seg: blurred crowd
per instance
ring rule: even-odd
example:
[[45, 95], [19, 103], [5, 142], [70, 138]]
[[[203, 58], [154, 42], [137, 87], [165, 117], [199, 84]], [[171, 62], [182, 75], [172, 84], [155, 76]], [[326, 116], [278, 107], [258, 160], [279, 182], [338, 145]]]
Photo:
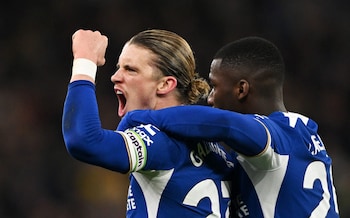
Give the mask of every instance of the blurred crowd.
[[350, 2], [343, 0], [332, 1], [320, 0], [269, 1], [211, 0], [144, 1], [128, 0], [102, 0], [46, 1], [42, 0], [24, 1], [15, 0], [3, 2], [0, 11], [0, 180], [0, 218], [36, 218], [41, 217], [64, 218], [83, 217], [87, 218], [100, 217], [124, 217], [128, 179], [127, 175], [123, 175], [78, 162], [69, 156], [65, 148], [61, 132], [61, 115], [72, 63], [71, 44], [71, 36], [78, 28], [99, 30], [110, 38], [106, 58], [106, 65], [100, 68], [97, 80], [97, 93], [103, 127], [112, 129], [116, 128], [119, 119], [116, 113], [117, 103], [109, 77], [114, 73], [117, 56], [126, 40], [139, 31], [150, 28], [160, 28], [173, 31], [184, 37], [193, 48], [197, 62], [197, 71], [206, 78], [212, 56], [223, 45], [244, 36], [255, 35], [264, 37], [274, 42], [281, 50], [287, 66], [287, 74], [285, 93], [285, 102], [289, 110], [305, 114], [318, 122], [321, 136], [333, 161], [333, 173], [338, 194], [338, 202], [342, 217], [350, 217], [350, 175], [346, 173], [350, 166], [350, 137], [347, 126], [350, 116], [347, 112], [350, 107], [350, 53]]

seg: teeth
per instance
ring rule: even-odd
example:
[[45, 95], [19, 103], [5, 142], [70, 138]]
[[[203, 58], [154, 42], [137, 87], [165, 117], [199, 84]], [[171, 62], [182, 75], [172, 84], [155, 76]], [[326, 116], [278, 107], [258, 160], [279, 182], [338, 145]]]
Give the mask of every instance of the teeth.
[[116, 93], [119, 94], [124, 94], [119, 90], [118, 89]]

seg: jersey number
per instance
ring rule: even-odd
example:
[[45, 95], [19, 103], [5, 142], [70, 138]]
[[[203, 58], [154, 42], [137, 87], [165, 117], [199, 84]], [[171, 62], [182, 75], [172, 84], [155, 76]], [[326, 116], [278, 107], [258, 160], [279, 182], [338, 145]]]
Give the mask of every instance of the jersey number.
[[[201, 200], [205, 198], [209, 198], [211, 202], [211, 206], [212, 214], [206, 217], [208, 218], [221, 217], [220, 208], [219, 196], [219, 192], [217, 187], [213, 180], [207, 179], [196, 184], [187, 194], [183, 202], [185, 204], [191, 206], [197, 206], [200, 201]], [[221, 183], [222, 197], [226, 198], [230, 198], [229, 191], [229, 184], [228, 182], [224, 182], [222, 181]], [[229, 205], [227, 205], [225, 216], [225, 217], [229, 217]], [[207, 190], [204, 193], [203, 190]]]
[[[321, 184], [323, 191], [322, 199], [317, 206], [313, 211], [310, 216], [310, 218], [326, 217], [329, 209], [330, 207], [330, 193], [328, 188], [327, 177], [326, 167], [325, 166], [322, 162], [318, 161], [315, 161], [308, 165], [308, 166], [306, 170], [304, 180], [303, 187], [306, 189], [313, 189], [314, 182], [318, 179], [321, 183]], [[338, 212], [337, 199], [334, 186], [332, 181], [331, 180], [332, 185], [333, 193], [334, 204], [336, 209], [337, 214]], [[331, 173], [331, 179], [332, 177], [332, 171]]]

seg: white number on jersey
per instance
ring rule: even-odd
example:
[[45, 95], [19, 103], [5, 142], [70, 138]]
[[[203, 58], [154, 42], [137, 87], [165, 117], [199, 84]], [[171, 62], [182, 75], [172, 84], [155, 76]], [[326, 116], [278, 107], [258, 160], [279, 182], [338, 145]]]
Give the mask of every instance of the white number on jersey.
[[[183, 203], [187, 205], [193, 206], [197, 206], [200, 201], [201, 200], [207, 197], [209, 198], [211, 202], [211, 206], [212, 214], [206, 217], [209, 218], [214, 218], [221, 217], [220, 209], [219, 196], [219, 192], [217, 187], [213, 180], [209, 179], [207, 179], [198, 183], [189, 191], [184, 200]], [[221, 182], [222, 197], [227, 198], [231, 197], [229, 195], [230, 191], [229, 182]], [[229, 218], [229, 205], [227, 205], [225, 216], [225, 217]], [[204, 193], [203, 190], [207, 190]]]
[[[147, 207], [148, 217], [157, 217], [157, 213], [161, 195], [165, 188], [173, 173], [173, 168], [172, 170], [154, 171], [149, 171], [146, 173], [134, 172], [133, 175], [137, 181], [143, 191]], [[220, 209], [219, 192], [219, 188], [221, 188], [222, 196], [224, 198], [230, 198], [230, 181], [221, 181], [221, 187], [217, 187], [214, 181], [210, 179], [206, 179], [198, 183], [187, 193], [183, 202], [184, 204], [192, 206], [197, 206], [201, 199], [208, 197], [211, 201], [211, 205], [212, 214], [209, 215], [208, 218], [221, 217]], [[226, 209], [225, 217], [229, 218], [229, 208], [230, 200]], [[134, 209], [136, 209], [137, 205], [134, 205]], [[161, 193], [159, 195], [154, 193]], [[129, 196], [130, 198], [130, 191]]]
[[[330, 193], [328, 187], [327, 178], [327, 174], [325, 164], [320, 161], [315, 161], [311, 163], [310, 163], [307, 168], [305, 173], [303, 187], [306, 189], [313, 189], [313, 185], [316, 180], [318, 179], [321, 183], [321, 184], [323, 191], [322, 199], [319, 203], [317, 207], [315, 208], [311, 214], [310, 218], [326, 217], [327, 214], [330, 207]], [[332, 180], [333, 197], [336, 210], [337, 209], [337, 213], [339, 213], [336, 199], [337, 199], [334, 186]]]

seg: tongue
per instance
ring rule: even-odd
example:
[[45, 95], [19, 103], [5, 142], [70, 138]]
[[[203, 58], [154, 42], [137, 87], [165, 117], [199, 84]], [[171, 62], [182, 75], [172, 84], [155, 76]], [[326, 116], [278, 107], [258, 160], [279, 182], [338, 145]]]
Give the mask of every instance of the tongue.
[[125, 114], [125, 108], [123, 104], [119, 103], [118, 110], [118, 115], [119, 117], [123, 117]]
[[120, 116], [121, 117], [125, 115], [126, 111], [125, 112], [126, 104], [126, 100], [124, 96], [122, 95], [117, 95], [118, 101], [118, 116]]

